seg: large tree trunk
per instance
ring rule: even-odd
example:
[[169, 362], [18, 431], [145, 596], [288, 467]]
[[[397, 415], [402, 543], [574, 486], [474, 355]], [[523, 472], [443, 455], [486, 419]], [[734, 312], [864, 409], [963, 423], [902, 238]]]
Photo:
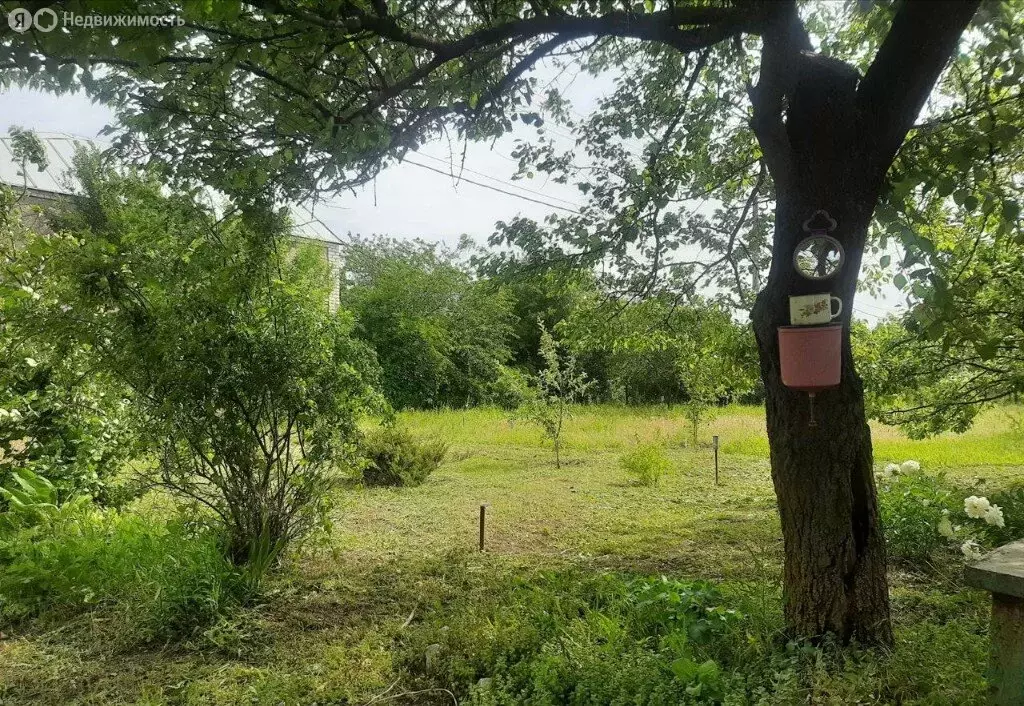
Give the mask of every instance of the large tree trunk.
[[[845, 641], [852, 638], [866, 642], [891, 642], [884, 545], [878, 516], [870, 431], [866, 422], [862, 384], [855, 371], [849, 340], [849, 316], [853, 295], [852, 286], [833, 284], [830, 290], [844, 301], [843, 368], [840, 387], [817, 393], [814, 403], [815, 427], [810, 424], [811, 401], [807, 393], [791, 390], [781, 385], [776, 327], [789, 323], [788, 293], [806, 293], [817, 288], [778, 274], [760, 295], [753, 315], [766, 394], [767, 425], [773, 482], [777, 496], [785, 547], [784, 589], [786, 622], [793, 634], [812, 637], [832, 632]], [[801, 218], [790, 218], [780, 205], [776, 228], [799, 234]], [[846, 267], [855, 268], [860, 264], [857, 256]]]
[[[844, 67], [806, 60], [788, 109], [785, 135], [793, 154], [789, 180], [778, 183], [772, 270], [752, 312], [764, 383], [772, 475], [777, 496], [785, 547], [784, 593], [787, 624], [794, 634], [813, 637], [832, 632], [842, 639], [884, 643], [892, 641], [884, 546], [878, 514], [870, 434], [865, 415], [862, 384], [855, 371], [849, 339], [850, 318], [866, 232], [878, 196], [878, 179], [868, 177], [856, 136], [860, 132], [854, 104], [855, 80]], [[788, 389], [781, 385], [777, 328], [789, 324], [789, 295], [826, 291], [843, 300], [843, 371], [839, 388], [818, 393], [814, 402], [816, 425], [811, 424], [809, 394]], [[819, 209], [825, 209], [839, 224], [833, 233], [846, 249], [846, 264], [836, 277], [821, 282], [803, 279], [792, 266], [795, 245], [806, 235], [801, 225]]]

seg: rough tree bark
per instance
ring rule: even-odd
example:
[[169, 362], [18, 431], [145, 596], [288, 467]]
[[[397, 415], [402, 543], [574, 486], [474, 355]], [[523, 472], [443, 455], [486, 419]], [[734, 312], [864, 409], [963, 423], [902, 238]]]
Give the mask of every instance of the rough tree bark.
[[[893, 157], [976, 7], [973, 3], [938, 4], [900, 16], [864, 82], [850, 65], [813, 55], [793, 5], [779, 7], [765, 30], [760, 83], [751, 93], [755, 129], [777, 188], [772, 268], [752, 313], [766, 395], [766, 412], [773, 481], [777, 495], [785, 547], [784, 589], [786, 624], [795, 635], [818, 636], [831, 632], [844, 640], [889, 643], [892, 639], [884, 547], [873, 475], [871, 438], [866, 419], [862, 383], [856, 372], [850, 345], [850, 317], [869, 223]], [[814, 404], [817, 426], [811, 426], [808, 394], [784, 388], [780, 378], [777, 326], [789, 324], [789, 295], [828, 291], [843, 299], [842, 377], [839, 388], [819, 393]], [[834, 233], [845, 249], [847, 260], [838, 277], [821, 282], [806, 281], [795, 272], [791, 262], [796, 245], [805, 235], [802, 223], [823, 208], [839, 223]], [[888, 74], [879, 78], [878, 59]]]

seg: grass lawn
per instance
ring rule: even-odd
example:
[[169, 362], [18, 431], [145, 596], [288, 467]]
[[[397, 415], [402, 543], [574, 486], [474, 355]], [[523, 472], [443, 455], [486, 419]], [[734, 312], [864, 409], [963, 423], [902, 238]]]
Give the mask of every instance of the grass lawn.
[[[351, 489], [340, 495], [330, 536], [293, 559], [258, 603], [181, 642], [124, 646], [116, 637], [125, 615], [102, 609], [7, 627], [0, 648], [0, 696], [3, 704], [128, 703], [164, 704], [421, 703], [711, 703], [980, 703], [987, 646], [988, 596], [962, 588], [956, 560], [928, 568], [896, 565], [890, 573], [898, 643], [892, 651], [823, 649], [782, 640], [779, 580], [782, 544], [768, 465], [763, 413], [759, 408], [728, 407], [702, 431], [699, 445], [688, 445], [689, 429], [681, 411], [601, 407], [582, 410], [570, 422], [561, 470], [536, 431], [494, 410], [407, 413], [402, 418], [416, 433], [450, 442], [449, 461], [421, 487], [406, 489]], [[876, 464], [911, 459], [967, 484], [983, 478], [995, 488], [1007, 485], [1024, 470], [1024, 449], [1005, 409], [990, 411], [969, 434], [914, 441], [885, 426], [873, 428]], [[682, 646], [640, 612], [654, 605], [665, 620], [683, 619], [657, 601], [686, 602], [694, 591], [716, 638]], [[619, 455], [639, 439], [664, 440], [673, 468], [656, 488], [632, 484], [618, 465]], [[682, 697], [648, 688], [654, 679], [672, 680], [672, 673], [691, 685]], [[479, 505], [488, 502], [487, 552], [476, 552]], [[721, 436], [720, 485], [715, 486], [710, 434]], [[706, 671], [693, 677], [690, 662]]]

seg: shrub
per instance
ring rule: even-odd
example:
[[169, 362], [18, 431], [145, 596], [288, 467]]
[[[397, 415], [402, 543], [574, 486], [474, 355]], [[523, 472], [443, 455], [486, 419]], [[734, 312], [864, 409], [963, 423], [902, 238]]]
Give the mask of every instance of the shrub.
[[621, 456], [619, 462], [624, 471], [628, 474], [640, 485], [649, 487], [658, 485], [662, 476], [670, 469], [671, 463], [664, 450], [663, 446], [658, 443], [639, 443]]
[[937, 552], [950, 550], [952, 537], [942, 535], [940, 525], [961, 510], [963, 494], [947, 481], [942, 474], [932, 475], [919, 471], [905, 472], [894, 472], [883, 477], [879, 492], [880, 512], [884, 530], [888, 555], [893, 558], [913, 562], [925, 561], [933, 557]]
[[0, 534], [0, 562], [5, 568], [0, 574], [0, 618], [6, 623], [50, 614], [61, 617], [85, 611], [102, 611], [110, 617], [111, 638], [127, 642], [146, 642], [186, 636], [216, 622], [217, 618], [248, 598], [253, 585], [225, 559], [219, 539], [213, 532], [191, 528], [179, 520], [164, 524], [149, 517], [98, 509], [87, 504], [73, 503], [61, 507], [45, 521]]
[[447, 445], [440, 440], [420, 442], [409, 431], [396, 425], [385, 425], [367, 434], [362, 443], [362, 452], [366, 460], [362, 473], [363, 483], [369, 486], [418, 486], [443, 462], [448, 450]]
[[222, 219], [190, 193], [167, 193], [159, 182], [143, 174], [107, 172], [94, 160], [82, 156], [76, 165], [84, 193], [68, 211], [53, 217], [59, 234], [38, 241], [26, 256], [45, 258], [47, 277], [37, 319], [47, 335], [90, 348], [95, 369], [112, 377], [131, 391], [131, 400], [146, 420], [146, 438], [159, 462], [155, 482], [217, 518], [226, 538], [226, 554], [237, 564], [268, 565], [284, 546], [323, 525], [331, 490], [341, 478], [336, 468], [354, 460], [357, 417], [376, 400], [371, 390], [375, 367], [371, 350], [353, 337], [354, 320], [346, 312], [329, 312], [330, 272], [319, 248], [289, 245], [290, 227], [284, 215], [259, 205], [231, 210]]

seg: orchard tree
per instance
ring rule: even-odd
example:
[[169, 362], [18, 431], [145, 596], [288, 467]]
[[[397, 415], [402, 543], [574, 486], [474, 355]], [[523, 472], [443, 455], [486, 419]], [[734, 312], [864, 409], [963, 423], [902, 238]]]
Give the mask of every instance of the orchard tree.
[[545, 364], [534, 378], [530, 396], [516, 412], [516, 416], [537, 425], [541, 430], [545, 438], [552, 441], [557, 468], [561, 468], [561, 451], [565, 422], [570, 418], [572, 407], [583, 399], [591, 385], [585, 373], [579, 370], [575, 357], [548, 331], [543, 322], [539, 320], [540, 338], [539, 354]]
[[[544, 114], [566, 123], [571, 114], [558, 92], [542, 92], [532, 70], [542, 62], [573, 62], [616, 83], [591, 119], [575, 124], [580, 165], [539, 136], [519, 149], [521, 160], [576, 186], [591, 199], [581, 212], [541, 224], [513, 221], [499, 236], [510, 245], [604, 261], [626, 289], [672, 287], [681, 294], [709, 288], [752, 311], [764, 382], [772, 469], [785, 539], [785, 614], [793, 633], [886, 642], [891, 639], [884, 550], [873, 481], [870, 433], [848, 337], [849, 321], [865, 248], [890, 232], [928, 259], [928, 246], [903, 215], [937, 184], [976, 189], [966, 173], [999, 148], [1005, 108], [1020, 100], [1020, 1], [980, 4], [977, 0], [832, 3], [672, 0], [625, 4], [602, 0], [339, 0], [314, 5], [290, 0], [173, 4], [137, 2], [138, 13], [182, 12], [186, 23], [163, 28], [116, 27], [5, 34], [0, 62], [11, 79], [64, 91], [81, 87], [118, 109], [121, 153], [162, 163], [168, 173], [242, 195], [267, 192], [278, 198], [303, 198], [360, 184], [445, 129], [477, 141], [507, 133], [517, 117], [540, 127]], [[776, 327], [787, 322], [787, 297], [811, 289], [789, 266], [803, 221], [819, 209], [829, 211], [848, 263], [829, 288], [844, 301], [843, 379], [839, 388], [818, 395], [818, 427], [809, 427], [807, 397], [780, 385]], [[915, 123], [951, 57], [955, 59], [924, 122]], [[1001, 223], [1016, 219], [997, 202], [991, 211]], [[956, 153], [941, 146], [952, 133], [963, 143]], [[84, 11], [87, 2], [67, 2], [62, 9]], [[907, 158], [897, 154], [912, 130]], [[973, 129], [983, 114], [989, 130]]]

